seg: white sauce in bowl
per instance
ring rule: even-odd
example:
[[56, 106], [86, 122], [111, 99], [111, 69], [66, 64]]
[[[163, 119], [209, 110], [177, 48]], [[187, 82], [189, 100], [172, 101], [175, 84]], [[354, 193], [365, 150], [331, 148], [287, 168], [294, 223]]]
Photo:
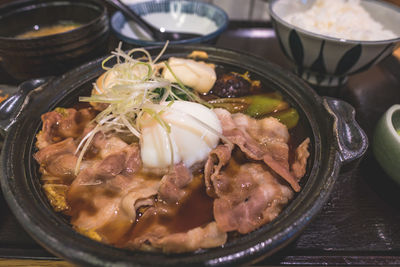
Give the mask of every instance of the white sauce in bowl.
[[[206, 35], [211, 33], [217, 30], [218, 28], [215, 22], [206, 17], [202, 17], [196, 14], [178, 13], [169, 13], [158, 12], [154, 13], [151, 13], [144, 16], [142, 18], [157, 28], [163, 28], [167, 31], [176, 32], [197, 33], [196, 34]], [[135, 23], [131, 22], [125, 22], [121, 30], [121, 33], [126, 36], [132, 38], [146, 40], [151, 40]]]

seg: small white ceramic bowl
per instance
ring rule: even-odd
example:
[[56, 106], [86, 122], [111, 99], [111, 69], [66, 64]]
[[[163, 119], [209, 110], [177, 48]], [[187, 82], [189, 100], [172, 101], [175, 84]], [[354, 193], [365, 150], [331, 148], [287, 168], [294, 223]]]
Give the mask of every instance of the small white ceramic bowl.
[[324, 86], [338, 86], [344, 83], [347, 79], [348, 75], [366, 70], [391, 54], [396, 44], [400, 42], [400, 8], [386, 2], [377, 0], [364, 0], [360, 1], [361, 6], [370, 14], [373, 19], [383, 25], [383, 27], [390, 30], [397, 35], [397, 38], [379, 41], [366, 41], [348, 40], [321, 35], [311, 32], [290, 24], [282, 19], [295, 12], [303, 12], [311, 7], [315, 0], [271, 0], [269, 8], [272, 21], [274, 28], [282, 49], [286, 55], [296, 66], [296, 70], [297, 74], [310, 83], [315, 85]]
[[373, 143], [373, 152], [376, 159], [388, 175], [400, 184], [400, 133], [399, 135], [400, 127], [400, 105], [397, 104], [388, 109], [381, 118], [376, 126], [374, 134]]
[[[159, 28], [163, 28], [167, 31], [176, 32], [196, 33], [201, 35], [200, 37], [170, 42], [170, 44], [208, 43], [216, 42], [217, 37], [226, 29], [229, 21], [227, 14], [220, 8], [214, 5], [202, 2], [186, 0], [155, 0], [153, 1], [143, 2], [135, 4], [130, 4], [129, 7], [151, 24]], [[133, 22], [128, 23], [121, 12], [117, 12], [112, 16], [111, 23], [111, 28], [118, 38], [128, 43], [140, 46], [161, 45], [165, 43], [154, 41], [144, 34]]]

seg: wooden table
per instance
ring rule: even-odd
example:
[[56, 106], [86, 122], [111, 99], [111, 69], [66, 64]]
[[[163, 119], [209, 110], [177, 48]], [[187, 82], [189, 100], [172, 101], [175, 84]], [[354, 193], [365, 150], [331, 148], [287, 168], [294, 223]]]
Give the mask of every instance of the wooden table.
[[[286, 265], [327, 265], [331, 266], [349, 264], [354, 265], [400, 265], [400, 187], [386, 175], [377, 163], [370, 150], [358, 166], [342, 172], [338, 178], [330, 199], [325, 205], [319, 214], [297, 239], [287, 247], [271, 257], [260, 262], [255, 266]], [[366, 72], [352, 76], [346, 86], [332, 90], [317, 89], [320, 94], [327, 94], [339, 97], [351, 103], [357, 110], [357, 120], [371, 138], [376, 122], [385, 110], [395, 103], [400, 103], [400, 65], [399, 60], [391, 56], [378, 65]], [[4, 201], [0, 195], [0, 266], [68, 266], [69, 264], [61, 261], [43, 249], [25, 233], [12, 215]], [[273, 31], [268, 23], [232, 22], [226, 32], [221, 36], [216, 45], [220, 47], [231, 48], [253, 54], [287, 68], [292, 67], [281, 52]], [[13, 80], [0, 72], [0, 85]]]

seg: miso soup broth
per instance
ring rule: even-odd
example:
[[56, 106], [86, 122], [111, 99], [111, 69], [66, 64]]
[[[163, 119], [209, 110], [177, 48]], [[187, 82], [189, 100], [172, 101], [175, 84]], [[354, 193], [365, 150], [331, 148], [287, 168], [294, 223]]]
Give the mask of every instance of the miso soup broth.
[[77, 28], [82, 25], [77, 23], [69, 22], [68, 23], [64, 22], [60, 22], [55, 25], [47, 26], [34, 25], [31, 29], [20, 34], [16, 35], [16, 38], [33, 38], [47, 36], [65, 32], [70, 31]]

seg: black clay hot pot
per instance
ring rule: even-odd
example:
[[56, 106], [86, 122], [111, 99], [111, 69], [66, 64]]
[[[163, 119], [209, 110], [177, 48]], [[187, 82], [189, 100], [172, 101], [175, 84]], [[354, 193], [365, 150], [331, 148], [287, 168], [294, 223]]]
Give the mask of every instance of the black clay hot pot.
[[[66, 219], [53, 211], [41, 189], [37, 164], [33, 159], [35, 136], [41, 127], [40, 115], [59, 106], [71, 106], [76, 103], [79, 95], [88, 94], [95, 78], [102, 73], [101, 60], [94, 61], [80, 67], [58, 78], [33, 80], [22, 84], [18, 94], [8, 99], [0, 108], [0, 125], [6, 136], [2, 152], [2, 161], [1, 184], [4, 195], [10, 207], [21, 224], [34, 239], [51, 252], [74, 263], [85, 265], [149, 266], [164, 265], [227, 265], [249, 263], [270, 255], [286, 245], [298, 235], [323, 206], [338, 176], [341, 166], [361, 157], [366, 150], [368, 142], [366, 136], [354, 120], [354, 109], [348, 104], [342, 101], [330, 98], [321, 98], [315, 92], [299, 79], [290, 73], [264, 60], [232, 51], [209, 47], [189, 46], [168, 47], [165, 57], [176, 56], [184, 57], [194, 50], [205, 50], [209, 55], [209, 61], [222, 66], [243, 72], [248, 71], [266, 85], [281, 92], [284, 96], [300, 113], [301, 123], [312, 140], [311, 153], [307, 172], [301, 183], [302, 189], [278, 217], [270, 223], [248, 234], [229, 241], [225, 246], [191, 253], [167, 255], [166, 254], [124, 250], [105, 245], [89, 239], [77, 233], [71, 228]], [[160, 48], [149, 48], [153, 55], [159, 54]]]

